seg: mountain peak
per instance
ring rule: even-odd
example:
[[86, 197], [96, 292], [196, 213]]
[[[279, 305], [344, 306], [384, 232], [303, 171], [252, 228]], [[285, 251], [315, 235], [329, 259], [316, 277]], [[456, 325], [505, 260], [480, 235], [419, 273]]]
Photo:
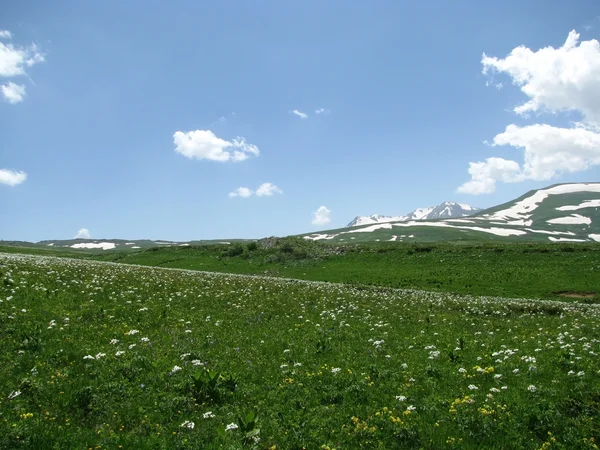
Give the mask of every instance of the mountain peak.
[[446, 201], [436, 206], [421, 208], [417, 208], [408, 215], [400, 216], [386, 216], [378, 214], [374, 214], [370, 216], [356, 216], [346, 227], [353, 227], [363, 225], [369, 225], [378, 223], [397, 222], [404, 222], [414, 220], [427, 220], [465, 217], [474, 214], [481, 209], [464, 204], [460, 204], [452, 201]]

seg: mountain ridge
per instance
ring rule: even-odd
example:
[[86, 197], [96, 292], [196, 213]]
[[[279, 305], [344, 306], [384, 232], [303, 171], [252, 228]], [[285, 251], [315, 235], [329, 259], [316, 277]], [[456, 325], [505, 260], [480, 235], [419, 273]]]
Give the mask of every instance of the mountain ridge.
[[415, 220], [428, 220], [448, 218], [457, 218], [471, 216], [482, 209], [471, 206], [451, 201], [446, 201], [434, 206], [422, 208], [417, 208], [407, 215], [401, 216], [387, 216], [378, 214], [374, 214], [370, 216], [356, 216], [346, 227], [352, 227], [364, 225], [370, 225], [378, 223], [401, 222]]

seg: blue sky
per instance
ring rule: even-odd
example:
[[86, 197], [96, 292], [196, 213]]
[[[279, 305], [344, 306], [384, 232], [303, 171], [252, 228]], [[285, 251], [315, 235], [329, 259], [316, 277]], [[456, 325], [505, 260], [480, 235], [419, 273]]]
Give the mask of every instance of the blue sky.
[[[95, 238], [159, 239], [182, 240], [287, 235], [343, 226], [358, 214], [400, 214], [449, 199], [485, 208], [515, 198], [528, 190], [562, 182], [599, 180], [600, 171], [600, 49], [600, 4], [596, 0], [475, 2], [333, 1], [146, 1], [61, 2], [6, 0], [0, 5], [0, 217], [0, 240], [70, 239], [83, 227]], [[314, 213], [323, 205], [329, 212], [313, 225]], [[520, 46], [531, 51], [523, 57], [508, 55]], [[563, 47], [572, 29], [580, 35]], [[482, 61], [483, 53], [497, 60]]]

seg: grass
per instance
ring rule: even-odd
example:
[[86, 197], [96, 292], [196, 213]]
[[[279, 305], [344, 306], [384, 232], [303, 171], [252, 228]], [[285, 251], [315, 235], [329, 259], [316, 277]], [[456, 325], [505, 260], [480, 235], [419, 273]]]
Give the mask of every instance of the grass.
[[465, 294], [525, 298], [559, 299], [569, 300], [558, 293], [571, 292], [593, 293], [591, 297], [580, 301], [597, 302], [600, 298], [600, 244], [576, 244], [446, 243], [412, 244], [390, 243], [331, 245], [295, 239], [272, 239], [253, 244], [245, 244], [157, 248], [139, 251], [82, 251], [41, 248], [0, 247], [0, 251], [27, 252], [163, 267], [245, 274], [256, 274], [319, 281], [339, 282], [356, 285], [366, 285], [408, 289], [418, 289]]
[[[600, 335], [599, 308], [595, 305], [461, 296], [445, 293], [411, 292], [277, 279], [204, 273], [0, 253], [0, 412], [0, 448], [145, 448], [168, 449], [207, 448], [307, 449], [320, 448], [595, 448], [600, 436]], [[436, 249], [412, 254], [431, 255]]]

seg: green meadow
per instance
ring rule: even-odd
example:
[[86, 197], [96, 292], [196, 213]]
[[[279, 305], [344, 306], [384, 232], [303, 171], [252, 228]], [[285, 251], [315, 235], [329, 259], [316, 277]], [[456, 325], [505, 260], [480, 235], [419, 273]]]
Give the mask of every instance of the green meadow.
[[[600, 438], [600, 311], [591, 292], [597, 290], [598, 246], [406, 247], [356, 247], [345, 250], [334, 246], [305, 247], [285, 241], [266, 247], [165, 248], [157, 251], [76, 253], [83, 260], [0, 252], [0, 448], [303, 449], [406, 448], [593, 449]], [[272, 274], [268, 277], [210, 273], [164, 267]], [[293, 276], [346, 282], [337, 284], [279, 278]], [[559, 297], [557, 291], [579, 292], [583, 298]], [[99, 262], [92, 259], [114, 260], [157, 267]], [[562, 301], [526, 299], [543, 293]]]

